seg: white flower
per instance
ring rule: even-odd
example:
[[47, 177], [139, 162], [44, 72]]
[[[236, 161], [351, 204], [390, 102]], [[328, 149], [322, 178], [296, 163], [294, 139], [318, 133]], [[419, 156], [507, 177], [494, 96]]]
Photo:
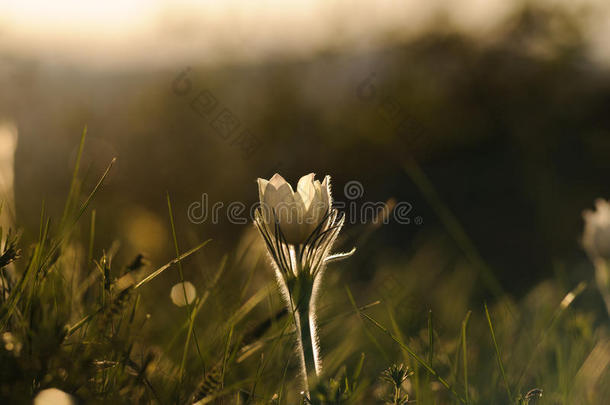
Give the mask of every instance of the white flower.
[[192, 283], [187, 281], [183, 283], [178, 283], [172, 287], [170, 294], [170, 298], [175, 305], [181, 307], [191, 303], [196, 299], [197, 293], [195, 288]]
[[610, 260], [610, 203], [603, 199], [597, 199], [595, 202], [596, 207], [595, 211], [587, 210], [583, 212], [583, 217], [585, 221], [585, 226], [582, 239], [583, 246], [587, 252], [594, 261], [599, 259]]
[[322, 183], [314, 178], [314, 172], [304, 176], [298, 181], [296, 193], [292, 188], [290, 184], [280, 175], [276, 173], [270, 180], [258, 179], [259, 196], [264, 220], [266, 224], [271, 227], [274, 234], [276, 221], [287, 243], [295, 245], [303, 244], [321, 222], [329, 211], [332, 204], [330, 189], [330, 177], [326, 176]]
[[285, 282], [301, 275], [306, 275], [313, 281], [319, 282], [326, 263], [348, 257], [356, 251], [331, 255], [330, 251], [344, 223], [344, 215], [332, 206], [332, 199], [330, 191], [330, 176], [326, 176], [322, 183], [314, 179], [313, 173], [304, 176], [299, 180], [296, 193], [292, 188], [277, 172], [270, 180], [258, 179], [260, 206], [256, 212], [255, 223], [264, 239], [278, 275]]
[[344, 223], [344, 216], [332, 207], [332, 200], [330, 190], [330, 177], [326, 176], [322, 183], [314, 179], [314, 174], [310, 173], [299, 180], [296, 193], [292, 188], [279, 174], [275, 174], [270, 180], [258, 179], [259, 195], [261, 205], [256, 212], [255, 222], [266, 244], [287, 309], [293, 316], [297, 333], [297, 342], [302, 374], [304, 378], [306, 394], [321, 372], [321, 360], [316, 321], [316, 306], [317, 296], [322, 284], [323, 273], [327, 263], [350, 256], [354, 251], [332, 255], [330, 251]]
[[583, 212], [583, 217], [585, 221], [585, 226], [582, 238], [582, 243], [595, 267], [595, 281], [605, 303], [608, 312], [610, 315], [610, 202], [598, 198], [595, 202], [596, 207], [595, 211], [588, 210]]
[[74, 405], [75, 403], [72, 396], [58, 389], [54, 388], [51, 388], [40, 391], [34, 399], [34, 405]]

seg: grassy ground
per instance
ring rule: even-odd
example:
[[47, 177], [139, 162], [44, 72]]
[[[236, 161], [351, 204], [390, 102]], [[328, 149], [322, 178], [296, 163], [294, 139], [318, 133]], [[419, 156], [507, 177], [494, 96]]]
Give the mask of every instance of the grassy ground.
[[[107, 170], [96, 184], [86, 188], [79, 176], [78, 162], [63, 214], [41, 211], [37, 242], [24, 247], [15, 232], [2, 232], [0, 326], [3, 341], [0, 350], [0, 403], [30, 403], [39, 391], [53, 387], [71, 394], [81, 403], [146, 403], [303, 404], [302, 385], [295, 354], [293, 321], [284, 309], [258, 235], [247, 231], [240, 245], [213, 264], [207, 263], [197, 285], [198, 297], [192, 304], [179, 308], [169, 301], [168, 273], [176, 283], [199, 267], [197, 258], [211, 241], [203, 241], [193, 246], [180, 246], [169, 194], [166, 201], [176, 255], [161, 266], [153, 266], [138, 252], [132, 252], [132, 260], [116, 262], [116, 246], [96, 246], [95, 224], [100, 220], [88, 206], [102, 189]], [[440, 239], [425, 240], [410, 254], [391, 253], [371, 264], [368, 283], [347, 282], [348, 264], [330, 265], [322, 292], [319, 318], [324, 370], [323, 382], [312, 393], [311, 402], [369, 404], [414, 402], [420, 404], [602, 404], [610, 395], [610, 345], [607, 316], [589, 279], [571, 286], [560, 276], [529, 287], [518, 300], [502, 293], [502, 286], [493, 287], [488, 302], [480, 298], [479, 289], [493, 284], [493, 272], [485, 267], [449, 212], [439, 205], [439, 214], [466, 251], [463, 255], [439, 255], [447, 241]]]

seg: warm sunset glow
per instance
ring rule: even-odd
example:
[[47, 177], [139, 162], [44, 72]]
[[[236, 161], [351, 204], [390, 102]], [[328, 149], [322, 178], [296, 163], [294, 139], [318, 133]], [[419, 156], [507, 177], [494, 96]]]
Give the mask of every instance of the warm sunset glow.
[[[379, 2], [360, 0], [327, 2], [319, 0], [311, 1], [297, 0], [289, 2], [274, 0], [252, 2], [243, 0], [209, 1], [183, 0], [178, 1], [156, 0], [134, 0], [99, 2], [24, 0], [10, 1], [4, 6], [0, 18], [0, 50], [4, 49], [16, 54], [45, 56], [54, 62], [69, 61], [104, 66], [121, 66], [142, 63], [157, 65], [172, 65], [196, 55], [209, 57], [216, 60], [231, 59], [249, 60], [263, 58], [270, 54], [298, 55], [321, 49], [330, 45], [357, 48], [369, 47], [382, 42], [401, 40], [420, 31], [433, 21], [448, 18], [452, 25], [474, 35], [489, 35], [501, 20], [512, 12], [510, 2], [470, 0], [457, 4], [443, 0], [424, 4], [412, 0]], [[598, 23], [590, 27], [591, 40], [602, 54], [605, 42], [602, 38], [608, 27], [603, 19], [597, 18]], [[592, 3], [584, 0], [577, 3]]]

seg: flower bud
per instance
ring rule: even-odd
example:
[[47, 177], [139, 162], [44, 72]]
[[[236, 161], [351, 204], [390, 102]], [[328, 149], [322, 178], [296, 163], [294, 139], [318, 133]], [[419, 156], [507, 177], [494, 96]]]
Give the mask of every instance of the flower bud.
[[595, 211], [587, 210], [583, 212], [583, 217], [585, 221], [585, 226], [582, 239], [583, 246], [591, 258], [595, 261], [602, 259], [606, 261], [610, 261], [610, 202], [598, 198], [595, 202], [596, 207]]
[[326, 176], [322, 183], [314, 178], [314, 172], [299, 178], [296, 193], [283, 177], [276, 173], [270, 180], [258, 179], [259, 194], [262, 215], [266, 225], [275, 233], [276, 223], [288, 244], [297, 245], [305, 243], [307, 239], [323, 220], [330, 210], [332, 203], [332, 199], [330, 191], [330, 177]]

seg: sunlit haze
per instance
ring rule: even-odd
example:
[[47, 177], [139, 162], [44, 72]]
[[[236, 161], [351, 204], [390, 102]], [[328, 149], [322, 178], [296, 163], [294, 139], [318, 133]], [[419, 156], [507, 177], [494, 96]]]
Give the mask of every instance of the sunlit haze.
[[[99, 2], [26, 0], [0, 2], [0, 52], [5, 55], [41, 59], [49, 63], [83, 63], [100, 68], [134, 66], [144, 63], [150, 66], [172, 66], [191, 59], [219, 62], [230, 60], [255, 60], [276, 55], [299, 56], [330, 48], [361, 49], [407, 38], [432, 24], [443, 24], [488, 39], [498, 23], [509, 16], [517, 4], [498, 0], [469, 0], [458, 2], [439, 0], [422, 3], [414, 0], [377, 2], [360, 0], [316, 1], [295, 0], [290, 2], [274, 0], [252, 2], [243, 0], [209, 1], [181, 0], [136, 0]], [[607, 58], [608, 7], [598, 0], [582, 0], [568, 3], [572, 9], [595, 10], [588, 25], [588, 33], [596, 57]]]

